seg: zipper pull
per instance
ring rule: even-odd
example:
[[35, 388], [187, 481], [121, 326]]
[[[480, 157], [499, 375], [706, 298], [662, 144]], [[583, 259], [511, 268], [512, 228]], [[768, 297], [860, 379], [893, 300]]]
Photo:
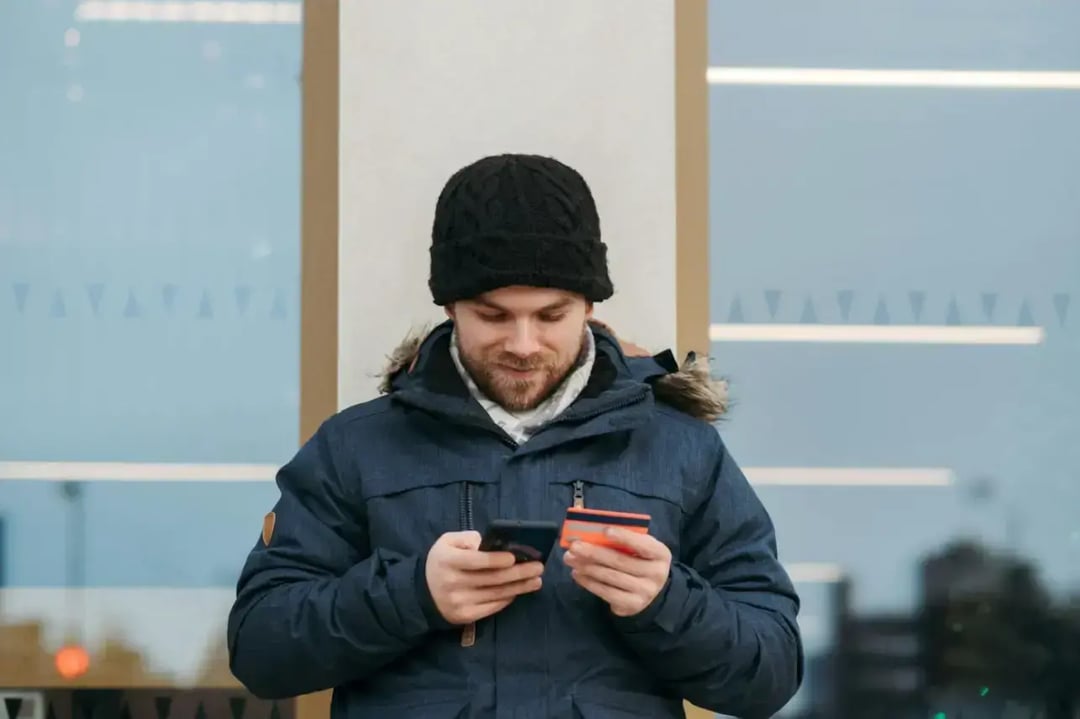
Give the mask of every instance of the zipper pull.
[[574, 483], [573, 507], [579, 509], [585, 507], [584, 500], [584, 482], [581, 480], [576, 480]]
[[461, 647], [471, 647], [475, 644], [476, 638], [476, 625], [474, 621], [463, 628], [461, 639]]

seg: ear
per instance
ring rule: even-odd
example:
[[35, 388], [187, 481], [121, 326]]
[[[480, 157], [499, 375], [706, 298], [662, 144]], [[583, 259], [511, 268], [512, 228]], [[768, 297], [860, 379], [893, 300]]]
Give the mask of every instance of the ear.
[[585, 314], [586, 320], [593, 320], [594, 302], [586, 302], [586, 312]]
[[444, 307], [444, 310], [448, 318], [452, 320], [455, 319], [455, 312], [452, 304]]

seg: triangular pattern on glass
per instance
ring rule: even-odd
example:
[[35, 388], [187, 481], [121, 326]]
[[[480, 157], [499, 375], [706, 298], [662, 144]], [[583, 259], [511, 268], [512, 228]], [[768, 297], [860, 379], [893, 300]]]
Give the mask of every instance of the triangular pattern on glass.
[[956, 326], [961, 324], [961, 319], [958, 305], [955, 297], [952, 297], [946, 311], [945, 324], [951, 326]]
[[286, 306], [284, 294], [283, 292], [279, 290], [275, 294], [271, 311], [271, 317], [275, 319], [283, 319], [286, 315]]
[[201, 296], [198, 313], [198, 317], [204, 319], [213, 318], [213, 309], [210, 297], [208, 292], [204, 291]]
[[22, 282], [13, 284], [13, 288], [16, 310], [21, 313], [25, 310], [25, 308], [30, 289], [30, 285], [27, 283]]
[[77, 705], [79, 709], [78, 714], [82, 719], [94, 719], [94, 713], [96, 706], [96, 704], [92, 694], [85, 694], [80, 697]]
[[245, 314], [250, 304], [251, 295], [252, 291], [250, 287], [246, 286], [237, 286], [234, 291], [237, 308], [240, 314]]
[[176, 297], [180, 288], [173, 284], [165, 284], [162, 289], [162, 299], [163, 305], [167, 311], [172, 311], [174, 307]]
[[777, 290], [766, 290], [765, 295], [766, 303], [769, 311], [770, 319], [775, 319], [779, 309], [779, 305], [783, 291]]
[[744, 314], [740, 297], [737, 294], [732, 301], [729, 310], [727, 319], [728, 323], [741, 323], [745, 321]]
[[1071, 295], [1064, 293], [1058, 293], [1053, 296], [1053, 302], [1059, 323], [1062, 327], [1065, 325], [1071, 300]]
[[94, 315], [99, 315], [105, 287], [103, 283], [92, 283], [87, 285], [86, 290], [91, 309]]
[[62, 318], [66, 317], [66, 307], [63, 296], [60, 290], [58, 290], [54, 293], [50, 309], [50, 316], [54, 318]]
[[8, 719], [18, 719], [21, 708], [24, 700], [20, 697], [5, 697], [3, 702], [5, 707]]
[[842, 290], [837, 292], [837, 303], [838, 303], [842, 319], [845, 321], [849, 320], [854, 297], [854, 292], [851, 290]]
[[885, 298], [880, 298], [875, 311], [873, 323], [879, 325], [887, 325], [891, 322]]
[[1020, 326], [1034, 326], [1035, 324], [1028, 302], [1026, 299], [1022, 303], [1019, 312], [1017, 324]]
[[908, 293], [909, 302], [911, 309], [913, 318], [917, 323], [921, 320], [923, 311], [925, 306], [926, 292], [919, 290], [913, 290]]
[[229, 702], [231, 717], [231, 719], [243, 719], [247, 702], [246, 698], [242, 697], [230, 697]]
[[140, 316], [141, 312], [133, 290], [129, 290], [127, 300], [124, 307], [123, 316], [127, 318], [136, 318]]

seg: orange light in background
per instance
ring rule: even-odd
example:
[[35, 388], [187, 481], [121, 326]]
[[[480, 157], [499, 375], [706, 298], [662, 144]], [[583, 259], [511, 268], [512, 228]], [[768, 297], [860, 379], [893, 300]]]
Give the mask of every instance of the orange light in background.
[[85, 648], [79, 645], [67, 645], [57, 651], [55, 657], [55, 666], [60, 676], [66, 679], [74, 679], [84, 674], [88, 671], [90, 660], [89, 655]]

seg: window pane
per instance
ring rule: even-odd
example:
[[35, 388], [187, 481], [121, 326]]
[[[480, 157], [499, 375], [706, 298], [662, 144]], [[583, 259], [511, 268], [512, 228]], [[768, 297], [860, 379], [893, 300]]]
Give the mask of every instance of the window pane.
[[[153, 3], [36, 1], [0, 4], [0, 94], [7, 99], [0, 121], [0, 543], [0, 686], [112, 686], [235, 687], [224, 654], [224, 625], [241, 563], [276, 496], [273, 472], [295, 450], [298, 424], [301, 5], [297, 3]], [[66, 644], [88, 649], [88, 667], [69, 651], [62, 673], [55, 656]]]
[[[777, 525], [780, 551], [803, 593], [808, 679], [783, 716], [844, 719], [976, 716], [1072, 716], [1080, 707], [1076, 646], [1080, 638], [1080, 533], [1077, 522], [1080, 420], [1080, 343], [1075, 302], [1080, 293], [1080, 139], [1080, 54], [1065, 28], [1076, 26], [1076, 8], [1054, 3], [818, 3], [801, 5], [715, 1], [709, 6], [713, 66], [769, 68], [749, 78], [711, 72], [711, 310], [715, 370], [729, 378], [737, 407], [721, 431], [760, 492]], [[994, 71], [973, 76], [875, 74], [854, 84], [849, 75], [814, 72], [833, 68], [870, 71], [908, 69]], [[1063, 70], [1050, 86], [1034, 87], [1030, 76], [1006, 77], [1002, 70]]]

